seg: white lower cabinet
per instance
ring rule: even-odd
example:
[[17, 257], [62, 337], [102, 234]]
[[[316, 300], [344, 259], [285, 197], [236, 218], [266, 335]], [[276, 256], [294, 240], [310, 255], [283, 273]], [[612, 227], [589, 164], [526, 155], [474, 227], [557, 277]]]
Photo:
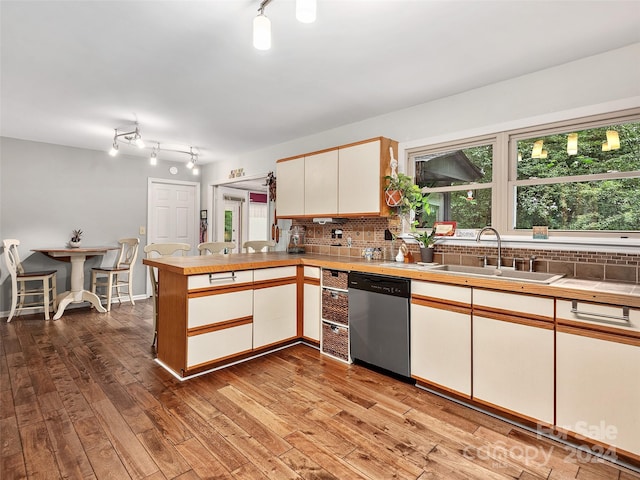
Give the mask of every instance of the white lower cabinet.
[[550, 298], [473, 289], [473, 399], [552, 426], [554, 419], [554, 299]]
[[250, 351], [252, 348], [252, 325], [250, 323], [242, 325], [223, 329], [188, 337], [187, 344], [187, 367], [193, 367], [208, 362]]
[[[297, 300], [296, 267], [276, 267], [278, 268], [255, 270], [254, 274], [253, 316], [253, 348], [258, 348], [295, 337], [297, 333]], [[290, 282], [285, 284], [278, 284], [278, 282]], [[275, 282], [272, 287], [269, 281]], [[265, 282], [259, 285], [258, 281]]]
[[554, 420], [554, 333], [553, 328], [543, 328], [473, 315], [473, 398], [530, 418], [552, 424]]
[[319, 342], [320, 338], [320, 301], [321, 297], [320, 276], [320, 268], [316, 267], [312, 267], [304, 266], [304, 273], [303, 298], [303, 335], [305, 338]]
[[[559, 427], [613, 447], [611, 454], [618, 448], [640, 456], [640, 310], [630, 309], [630, 322], [616, 322], [619, 326], [613, 326], [611, 321], [599, 317], [572, 312], [570, 302], [558, 300], [557, 314], [558, 318], [556, 345], [557, 392], [556, 403], [556, 422]], [[621, 308], [597, 304], [581, 303], [576, 306], [578, 311], [594, 312], [598, 315], [622, 316]]]
[[437, 386], [470, 397], [471, 393], [471, 288], [435, 284], [428, 282], [412, 281], [411, 327], [411, 375], [419, 381], [424, 380]]

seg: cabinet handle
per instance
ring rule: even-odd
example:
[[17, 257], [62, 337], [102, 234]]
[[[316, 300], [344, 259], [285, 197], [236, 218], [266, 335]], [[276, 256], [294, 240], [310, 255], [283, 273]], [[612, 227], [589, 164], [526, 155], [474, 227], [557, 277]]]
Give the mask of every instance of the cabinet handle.
[[[629, 307], [625, 306], [621, 307], [623, 315], [619, 316], [604, 314], [581, 311], [578, 310], [578, 304], [577, 300], [572, 300], [572, 304], [571, 313], [578, 315], [582, 315], [596, 317], [625, 322], [630, 324]], [[613, 322], [605, 322], [603, 323], [615, 323]]]
[[231, 276], [219, 277], [214, 278], [213, 275], [215, 274], [209, 274], [209, 280], [210, 284], [216, 282], [224, 280], [230, 280], [234, 281], [236, 280], [236, 276], [235, 272], [232, 272]]

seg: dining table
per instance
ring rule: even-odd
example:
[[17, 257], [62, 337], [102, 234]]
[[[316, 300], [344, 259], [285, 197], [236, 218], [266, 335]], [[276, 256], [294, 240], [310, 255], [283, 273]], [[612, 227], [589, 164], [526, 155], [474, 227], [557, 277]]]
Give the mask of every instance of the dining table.
[[55, 321], [62, 316], [67, 306], [72, 303], [90, 302], [98, 312], [105, 313], [107, 310], [103, 307], [99, 298], [95, 293], [84, 289], [84, 265], [87, 258], [104, 255], [110, 250], [116, 250], [120, 247], [114, 246], [98, 246], [96, 247], [68, 247], [40, 248], [32, 249], [32, 251], [42, 253], [51, 258], [60, 261], [71, 262], [71, 290], [60, 293], [57, 297], [58, 308], [53, 318]]

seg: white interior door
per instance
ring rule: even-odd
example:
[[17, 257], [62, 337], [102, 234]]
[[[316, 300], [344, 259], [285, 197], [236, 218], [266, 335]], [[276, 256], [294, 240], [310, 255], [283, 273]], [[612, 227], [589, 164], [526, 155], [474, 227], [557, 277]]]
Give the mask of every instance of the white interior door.
[[[199, 184], [195, 182], [173, 181], [161, 179], [149, 179], [148, 186], [148, 209], [147, 244], [154, 243], [171, 243], [178, 242], [191, 244], [190, 255], [195, 255], [197, 251], [199, 228], [199, 201], [200, 195]], [[148, 284], [146, 292], [151, 292]]]

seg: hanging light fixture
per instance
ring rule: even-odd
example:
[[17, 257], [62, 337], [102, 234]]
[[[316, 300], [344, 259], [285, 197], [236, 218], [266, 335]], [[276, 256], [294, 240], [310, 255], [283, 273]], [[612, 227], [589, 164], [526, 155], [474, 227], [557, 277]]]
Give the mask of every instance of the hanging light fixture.
[[269, 50], [271, 47], [271, 23], [264, 13], [265, 7], [269, 4], [271, 0], [264, 0], [260, 5], [258, 10], [259, 14], [254, 18], [253, 25], [253, 44], [256, 49], [261, 50]]
[[577, 155], [578, 149], [578, 134], [576, 133], [570, 133], [567, 138], [567, 151], [568, 155]]
[[296, 0], [296, 19], [302, 23], [311, 23], [315, 22], [316, 18], [316, 0]]
[[[138, 123], [136, 121], [135, 128], [131, 130], [132, 127], [124, 128], [129, 131], [119, 131], [119, 128], [114, 129], [113, 143], [109, 152], [109, 156], [116, 156], [119, 152], [119, 147], [118, 142], [122, 142], [122, 138], [127, 141], [123, 143], [142, 149], [147, 148], [141, 136]], [[161, 146], [161, 142], [153, 141], [155, 144], [149, 157], [149, 164], [153, 166], [157, 165], [159, 150], [176, 153], [189, 155], [190, 160], [187, 164], [188, 168], [192, 169], [196, 163], [198, 155], [192, 146], [179, 148], [172, 147], [174, 145], [165, 146]], [[199, 170], [193, 173], [198, 174]]]
[[[264, 13], [265, 7], [273, 0], [263, 0], [258, 9], [258, 14], [253, 21], [253, 44], [256, 49], [261, 50], [269, 50], [271, 47], [271, 23]], [[296, 0], [296, 19], [302, 23], [315, 23], [317, 6], [316, 0]]]
[[149, 163], [153, 166], [157, 165], [157, 150], [161, 149], [160, 148], [160, 144], [158, 142], [157, 148], [153, 146], [153, 150], [150, 156]]

